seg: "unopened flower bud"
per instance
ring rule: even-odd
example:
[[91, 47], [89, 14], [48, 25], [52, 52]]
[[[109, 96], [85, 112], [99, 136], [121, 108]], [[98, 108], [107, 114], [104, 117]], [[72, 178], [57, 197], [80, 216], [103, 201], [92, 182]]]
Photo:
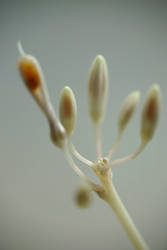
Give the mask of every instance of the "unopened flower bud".
[[28, 89], [32, 92], [34, 92], [40, 87], [42, 79], [41, 78], [41, 70], [37, 61], [33, 56], [29, 55], [26, 55], [22, 57], [21, 58], [19, 61], [19, 69], [22, 77]]
[[153, 85], [153, 87], [149, 90], [144, 106], [142, 114], [141, 123], [141, 135], [142, 141], [146, 143], [147, 142], [152, 139], [153, 136], [156, 128], [159, 117], [160, 109], [160, 89], [158, 85]]
[[77, 107], [75, 97], [72, 90], [68, 87], [64, 87], [64, 88], [61, 93], [60, 97], [59, 108], [59, 114], [60, 120], [65, 129], [68, 136], [70, 136], [72, 133], [75, 127], [77, 112]]
[[120, 111], [118, 119], [118, 128], [120, 133], [122, 133], [125, 128], [132, 117], [135, 111], [139, 100], [140, 94], [139, 90], [134, 92], [132, 92], [125, 100]]
[[94, 60], [91, 67], [90, 71], [89, 80], [89, 86], [88, 90], [89, 98], [89, 109], [90, 115], [93, 121], [93, 122], [97, 123], [103, 118], [104, 114], [104, 110], [105, 106], [106, 98], [108, 83], [108, 78], [107, 65], [105, 59], [102, 55], [98, 55]]
[[91, 191], [90, 188], [85, 185], [84, 185], [80, 187], [79, 187], [76, 193], [75, 194], [75, 198], [76, 204], [79, 205], [77, 206], [81, 208], [85, 208], [89, 207], [90, 204], [92, 199], [91, 195]]
[[54, 143], [55, 144], [61, 148], [63, 148], [66, 141], [66, 133], [64, 128], [57, 118], [54, 110], [52, 105], [50, 101], [49, 95], [45, 84], [43, 74], [39, 64], [35, 57], [25, 54], [23, 50], [20, 41], [18, 44], [18, 48], [21, 55], [21, 57], [18, 64], [19, 70], [26, 86], [42, 110], [45, 114], [48, 120], [50, 127], [50, 134], [51, 138]]
[[21, 54], [21, 58], [19, 59], [18, 66], [20, 73], [26, 86], [44, 113], [47, 113], [49, 108], [49, 97], [47, 89], [44, 81], [44, 77], [40, 66], [38, 62], [34, 56], [28, 55], [24, 53], [25, 54]]

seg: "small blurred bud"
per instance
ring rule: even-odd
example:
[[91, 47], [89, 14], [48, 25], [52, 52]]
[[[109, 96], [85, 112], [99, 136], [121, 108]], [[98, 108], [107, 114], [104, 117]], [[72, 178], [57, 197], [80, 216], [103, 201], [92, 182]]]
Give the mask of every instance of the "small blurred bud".
[[85, 208], [89, 207], [90, 204], [92, 199], [90, 198], [92, 198], [91, 195], [91, 189], [85, 185], [83, 185], [79, 187], [75, 195], [75, 198], [76, 204], [79, 205], [77, 206], [81, 208]]
[[132, 117], [136, 109], [137, 105], [139, 101], [140, 93], [139, 91], [134, 91], [136, 92], [132, 92], [125, 100], [120, 111], [118, 119], [118, 128], [120, 133], [122, 133], [125, 128]]
[[77, 106], [76, 102], [75, 97], [72, 90], [68, 87], [64, 87], [64, 88], [61, 93], [59, 105], [59, 114], [60, 120], [65, 129], [68, 136], [70, 136], [72, 133], [75, 127], [77, 112]]
[[160, 89], [158, 85], [153, 85], [153, 87], [149, 90], [144, 106], [142, 114], [141, 123], [141, 135], [142, 141], [146, 143], [147, 142], [151, 140], [154, 134], [157, 123], [159, 118], [160, 110]]
[[93, 122], [97, 123], [103, 118], [104, 114], [104, 110], [105, 106], [108, 83], [108, 78], [107, 65], [105, 59], [102, 55], [98, 55], [94, 60], [91, 67], [90, 71], [89, 80], [89, 86], [88, 90], [89, 96], [89, 109], [90, 115], [93, 121]]

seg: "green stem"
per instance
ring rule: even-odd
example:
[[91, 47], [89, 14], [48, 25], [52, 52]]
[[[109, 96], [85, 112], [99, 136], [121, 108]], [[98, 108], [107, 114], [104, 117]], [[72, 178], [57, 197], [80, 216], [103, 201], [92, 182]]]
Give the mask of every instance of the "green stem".
[[149, 250], [148, 246], [147, 245], [142, 237], [138, 231], [135, 225], [129, 215], [127, 211], [119, 197], [112, 183], [113, 182], [108, 181], [104, 183], [107, 191], [107, 198], [106, 200], [111, 207], [115, 213], [120, 222], [127, 234], [132, 243], [137, 250]]

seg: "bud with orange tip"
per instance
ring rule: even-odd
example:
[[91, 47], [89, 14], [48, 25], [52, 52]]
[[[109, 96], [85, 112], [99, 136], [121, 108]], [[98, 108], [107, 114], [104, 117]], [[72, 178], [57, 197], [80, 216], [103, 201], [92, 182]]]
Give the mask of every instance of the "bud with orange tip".
[[40, 87], [42, 79], [41, 74], [41, 70], [37, 61], [35, 58], [29, 55], [25, 55], [27, 56], [22, 57], [19, 62], [19, 68], [21, 75], [22, 76], [25, 83], [27, 87], [32, 93], [36, 91]]
[[68, 87], [64, 87], [62, 91], [60, 96], [59, 109], [59, 114], [60, 120], [66, 131], [68, 137], [69, 136], [72, 134], [72, 133], [75, 127], [77, 112], [77, 107], [75, 97], [72, 90]]
[[147, 96], [146, 99], [142, 114], [141, 123], [141, 138], [144, 144], [151, 140], [154, 134], [157, 124], [159, 118], [160, 108], [160, 90], [159, 86], [155, 84], [149, 91]]
[[36, 58], [30, 55], [25, 54], [22, 48], [20, 43], [18, 43], [18, 48], [20, 52], [21, 56], [18, 63], [18, 67], [23, 80], [26, 86], [42, 110], [45, 114], [48, 120], [50, 126], [50, 130], [51, 138], [54, 143], [55, 144], [61, 148], [63, 148], [65, 143], [66, 135], [64, 128], [59, 121], [56, 116], [53, 106], [52, 106], [44, 79], [42, 71], [40, 66]]
[[22, 44], [18, 43], [18, 48], [21, 55], [18, 62], [18, 68], [20, 72], [22, 78], [26, 86], [36, 101], [39, 105], [43, 112], [47, 113], [49, 108], [49, 102], [50, 102], [48, 93], [47, 88], [45, 84], [43, 73], [38, 61], [37, 60], [34, 56], [26, 54], [23, 50], [21, 45]]
[[89, 109], [90, 115], [94, 123], [97, 123], [103, 118], [104, 114], [104, 110], [105, 106], [106, 98], [108, 83], [108, 76], [107, 65], [105, 59], [102, 55], [98, 55], [94, 60], [91, 67], [90, 71], [89, 80], [89, 86], [88, 90], [89, 98]]

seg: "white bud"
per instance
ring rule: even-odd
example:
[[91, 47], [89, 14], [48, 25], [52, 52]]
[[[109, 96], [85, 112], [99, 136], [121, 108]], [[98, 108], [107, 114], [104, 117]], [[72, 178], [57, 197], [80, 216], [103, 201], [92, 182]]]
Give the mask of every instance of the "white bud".
[[160, 111], [160, 89], [158, 85], [153, 85], [153, 87], [149, 90], [143, 109], [141, 121], [141, 137], [143, 142], [147, 142], [152, 139], [153, 136], [156, 128], [159, 117]]
[[132, 92], [125, 100], [120, 111], [118, 119], [118, 128], [120, 133], [122, 133], [125, 128], [132, 117], [136, 109], [137, 105], [139, 101], [140, 93], [139, 91], [134, 91], [136, 92]]
[[89, 112], [93, 122], [97, 123], [103, 118], [104, 114], [104, 110], [105, 106], [106, 98], [108, 83], [108, 78], [107, 65], [105, 59], [102, 55], [98, 55], [94, 60], [91, 67], [90, 71], [89, 80], [89, 86], [88, 90], [89, 98]]
[[64, 88], [61, 93], [60, 97], [59, 108], [59, 114], [60, 120], [65, 129], [68, 136], [70, 136], [72, 133], [75, 127], [77, 112], [77, 106], [76, 102], [75, 97], [72, 90], [68, 87], [64, 87]]

